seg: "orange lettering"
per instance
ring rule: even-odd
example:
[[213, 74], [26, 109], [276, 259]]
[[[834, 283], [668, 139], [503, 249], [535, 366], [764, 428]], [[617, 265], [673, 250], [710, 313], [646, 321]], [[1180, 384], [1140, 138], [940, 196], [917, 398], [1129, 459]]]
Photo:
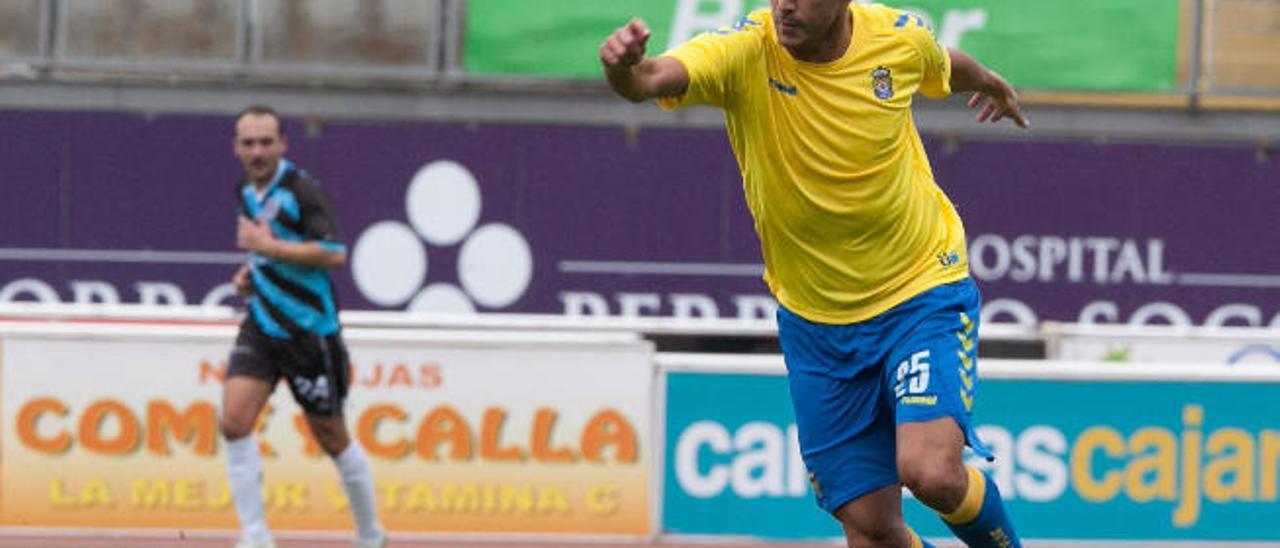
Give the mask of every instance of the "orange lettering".
[[[370, 378], [366, 378], [360, 382], [362, 385], [368, 387], [375, 387], [381, 382], [383, 366], [382, 364], [375, 362], [372, 368], [374, 375]], [[355, 378], [353, 376], [348, 378]]]
[[68, 412], [67, 407], [55, 398], [36, 398], [22, 406], [18, 414], [17, 421], [18, 436], [23, 444], [37, 451], [47, 453], [62, 453], [68, 450], [71, 444], [71, 439], [65, 429], [52, 438], [42, 438], [38, 435], [36, 426], [41, 415], [45, 413], [52, 413], [64, 418]]
[[531, 452], [534, 459], [543, 462], [571, 462], [576, 458], [571, 447], [550, 448], [551, 433], [558, 416], [554, 409], [544, 407], [539, 408], [535, 416], [533, 431], [531, 437]]
[[581, 445], [584, 458], [590, 462], [604, 462], [604, 458], [601, 454], [605, 446], [610, 445], [616, 446], [615, 462], [635, 462], [637, 454], [637, 448], [636, 435], [634, 429], [622, 414], [612, 409], [606, 409], [593, 416], [583, 431]]
[[215, 449], [216, 439], [216, 413], [213, 405], [207, 402], [196, 402], [189, 407], [185, 413], [180, 413], [168, 402], [153, 399], [147, 403], [147, 447], [151, 452], [161, 455], [171, 454], [165, 433], [171, 430], [175, 439], [181, 442], [190, 443], [191, 438], [195, 437], [194, 453], [198, 455], [212, 455]]
[[398, 459], [404, 457], [408, 451], [408, 441], [402, 437], [394, 443], [386, 444], [379, 442], [376, 436], [379, 423], [385, 419], [393, 420], [397, 422], [404, 422], [407, 417], [404, 411], [393, 405], [385, 404], [371, 405], [360, 417], [357, 424], [357, 439], [368, 451], [372, 455], [390, 459]]
[[223, 382], [227, 366], [225, 362], [221, 362], [215, 365], [207, 360], [201, 360], [199, 365], [198, 380], [199, 384], [205, 384], [212, 380], [219, 383]]
[[412, 388], [413, 386], [413, 380], [407, 367], [403, 364], [397, 364], [394, 368], [388, 381], [388, 387], [392, 387], [399, 385]]
[[501, 408], [491, 407], [486, 409], [482, 420], [481, 449], [481, 456], [487, 460], [498, 461], [513, 461], [517, 462], [525, 460], [525, 455], [518, 446], [500, 447], [500, 439], [507, 412]]
[[[109, 399], [94, 403], [87, 408], [79, 423], [79, 438], [84, 447], [91, 451], [108, 454], [125, 454], [133, 451], [139, 443], [139, 427], [137, 417], [121, 402]], [[102, 423], [113, 414], [120, 425], [119, 432], [115, 439], [103, 439], [102, 434]]]
[[441, 406], [434, 409], [425, 417], [418, 430], [416, 452], [420, 457], [431, 460], [439, 460], [436, 454], [436, 446], [445, 442], [451, 443], [451, 450], [449, 456], [452, 460], [461, 461], [470, 460], [472, 452], [472, 439], [467, 423], [458, 411], [448, 406]]
[[440, 364], [424, 364], [419, 367], [421, 386], [425, 388], [433, 388], [440, 387], [443, 383], [443, 379]]

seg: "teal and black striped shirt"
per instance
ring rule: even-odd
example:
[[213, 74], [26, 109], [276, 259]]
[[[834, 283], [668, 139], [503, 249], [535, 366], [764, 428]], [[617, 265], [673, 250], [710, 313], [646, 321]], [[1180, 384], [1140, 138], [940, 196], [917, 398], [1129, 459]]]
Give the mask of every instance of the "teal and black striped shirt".
[[[272, 337], [289, 339], [310, 334], [323, 336], [332, 334], [340, 330], [337, 318], [338, 307], [333, 284], [326, 269], [298, 265], [251, 253], [250, 261], [253, 292], [248, 301], [249, 314], [262, 332]], [[276, 238], [294, 242], [315, 242], [333, 251], [346, 252], [346, 246], [338, 241], [337, 226], [326, 195], [308, 175], [283, 158], [275, 177], [265, 191], [259, 192], [249, 180], [241, 181], [238, 190], [240, 215], [248, 219], [268, 222]]]

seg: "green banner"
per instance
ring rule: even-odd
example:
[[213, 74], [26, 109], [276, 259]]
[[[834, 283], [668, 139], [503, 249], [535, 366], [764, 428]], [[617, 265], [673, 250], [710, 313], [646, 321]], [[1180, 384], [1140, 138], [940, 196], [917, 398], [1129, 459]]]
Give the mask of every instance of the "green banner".
[[[886, 2], [928, 16], [942, 44], [968, 51], [1022, 88], [1081, 90], [1160, 92], [1175, 91], [1179, 40], [1179, 2], [1158, 0], [906, 0]], [[652, 30], [649, 51], [654, 55], [708, 30], [731, 24], [751, 10], [768, 6], [768, 0], [471, 0], [467, 5], [464, 68], [469, 75], [522, 76], [581, 79], [601, 77], [597, 49], [612, 30], [636, 16], [645, 20]]]

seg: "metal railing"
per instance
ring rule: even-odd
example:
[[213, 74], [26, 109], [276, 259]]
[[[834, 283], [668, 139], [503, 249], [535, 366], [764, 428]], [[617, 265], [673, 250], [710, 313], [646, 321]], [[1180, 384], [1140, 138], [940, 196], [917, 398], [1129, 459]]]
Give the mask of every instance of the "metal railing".
[[[9, 0], [0, 2], [0, 77], [39, 79], [194, 79], [262, 82], [301, 81], [311, 84], [336, 81], [442, 87], [460, 83], [495, 88], [526, 89], [531, 80], [539, 81], [539, 89], [586, 89], [602, 86], [597, 80], [541, 80], [522, 75], [474, 75], [463, 70], [467, 0]], [[1280, 110], [1280, 0], [1183, 0], [1176, 91], [1145, 94], [1039, 91], [1026, 94], [1030, 102], [1121, 108], [1256, 108]]]
[[45, 78], [92, 72], [114, 76], [146, 76], [230, 78], [381, 78], [410, 81], [438, 78], [444, 33], [443, 0], [24, 0], [0, 2], [0, 62], [12, 73], [26, 69]]

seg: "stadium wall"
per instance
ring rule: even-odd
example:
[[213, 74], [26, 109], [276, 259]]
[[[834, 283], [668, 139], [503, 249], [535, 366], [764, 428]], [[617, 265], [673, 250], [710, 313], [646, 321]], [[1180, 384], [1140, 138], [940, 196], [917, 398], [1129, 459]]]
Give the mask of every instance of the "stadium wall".
[[[347, 309], [504, 312], [640, 317], [659, 316], [769, 319], [774, 305], [763, 286], [755, 235], [741, 196], [739, 175], [721, 129], [588, 127], [540, 124], [479, 124], [290, 118], [291, 158], [314, 174], [330, 194], [352, 253], [351, 266], [336, 273], [341, 301]], [[967, 221], [971, 269], [985, 293], [985, 319], [1033, 327], [1046, 320], [1081, 323], [1263, 326], [1280, 324], [1280, 232], [1274, 230], [1273, 204], [1280, 203], [1276, 161], [1265, 149], [1243, 144], [1098, 143], [1073, 140], [1021, 141], [933, 134], [925, 136], [937, 178]], [[0, 206], [0, 302], [20, 301], [230, 305], [229, 275], [244, 257], [233, 248], [234, 184], [240, 170], [230, 153], [231, 127], [226, 116], [0, 110], [0, 177], [11, 197]]]
[[[347, 411], [356, 439], [371, 457], [381, 511], [394, 534], [541, 536], [548, 539], [682, 537], [824, 539], [840, 535], [835, 523], [814, 505], [800, 458], [780, 355], [660, 354], [636, 334], [544, 329], [508, 330], [349, 328], [355, 382]], [[1272, 515], [1280, 487], [1280, 431], [1275, 423], [1279, 377], [1274, 366], [1138, 364], [984, 360], [977, 419], [980, 434], [999, 458], [993, 463], [973, 461], [995, 476], [1025, 539], [1083, 541], [1280, 541]], [[180, 324], [153, 320], [134, 323], [90, 321], [4, 322], [0, 327], [0, 527], [219, 531], [235, 528], [223, 477], [222, 443], [216, 433], [215, 405], [233, 326], [224, 323]], [[279, 531], [339, 531], [351, 528], [330, 466], [301, 425], [296, 404], [280, 389], [257, 430], [265, 456], [268, 517]], [[908, 500], [907, 519], [928, 538], [948, 535], [932, 512]]]

